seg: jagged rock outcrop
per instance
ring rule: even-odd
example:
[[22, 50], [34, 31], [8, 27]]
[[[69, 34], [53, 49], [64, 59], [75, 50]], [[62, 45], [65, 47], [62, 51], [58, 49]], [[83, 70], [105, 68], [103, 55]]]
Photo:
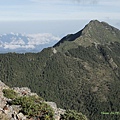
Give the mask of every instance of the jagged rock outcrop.
[[[0, 80], [0, 120], [26, 120], [26, 118], [22, 113], [18, 113], [19, 109], [20, 111], [20, 106], [10, 106], [6, 103], [11, 100], [7, 98], [3, 95], [3, 89], [11, 89], [9, 87], [2, 82]], [[18, 92], [21, 94], [23, 93]]]
[[4, 84], [4, 83], [0, 81], [0, 109], [4, 107], [6, 103], [7, 98], [4, 97], [3, 94], [2, 90], [4, 89], [8, 89], [9, 87]]
[[[9, 87], [4, 84], [4, 83], [0, 81], [0, 120], [32, 120], [36, 119], [38, 118], [30, 118], [28, 119], [27, 116], [25, 116], [22, 112], [18, 112], [21, 110], [21, 106], [19, 105], [9, 105], [8, 102], [12, 100], [7, 98], [3, 95], [3, 89], [10, 89]], [[11, 88], [19, 95], [17, 96], [39, 96], [36, 93], [32, 93], [30, 89], [26, 87], [18, 88], [20, 87], [13, 87], [15, 88]], [[60, 120], [60, 115], [65, 113], [65, 110], [60, 108], [57, 108], [57, 106], [55, 102], [44, 102], [47, 103], [49, 105], [50, 105], [54, 112], [54, 116], [55, 120]]]
[[45, 102], [52, 107], [54, 111], [54, 116], [55, 120], [60, 120], [60, 115], [64, 114], [65, 112], [65, 110], [60, 108], [57, 108], [57, 104], [54, 102]]
[[33, 95], [38, 96], [36, 93], [31, 92], [31, 90], [27, 87], [23, 87], [21, 88], [17, 87], [13, 87], [13, 90], [17, 92], [20, 96], [28, 95], [29, 96], [35, 96]]

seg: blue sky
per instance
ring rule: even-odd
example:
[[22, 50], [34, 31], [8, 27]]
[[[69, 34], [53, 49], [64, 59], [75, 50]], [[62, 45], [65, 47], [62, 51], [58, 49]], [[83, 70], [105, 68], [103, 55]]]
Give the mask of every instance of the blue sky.
[[120, 0], [0, 0], [0, 21], [19, 21], [38, 20], [68, 20], [94, 19], [120, 19]]
[[[48, 40], [48, 44], [53, 45], [63, 37], [68, 34], [74, 33], [79, 31], [80, 30], [91, 20], [96, 19], [100, 21], [104, 21], [109, 23], [111, 25], [116, 27], [120, 29], [120, 0], [0, 0], [0, 35], [3, 36], [7, 34], [5, 33], [14, 33], [17, 35], [16, 33], [23, 33], [27, 36], [32, 36], [32, 42], [30, 42], [31, 50], [32, 51], [36, 51], [36, 47], [34, 46], [38, 46], [41, 44], [46, 43]], [[9, 38], [10, 40], [6, 42], [1, 37], [0, 41], [0, 51], [2, 50], [1, 49], [7, 51], [7, 52], [11, 50], [15, 52], [17, 48], [21, 48], [21, 50], [26, 47], [26, 52], [29, 44], [27, 43], [24, 45], [19, 44], [20, 40], [11, 38]], [[51, 40], [54, 38], [56, 40]], [[38, 43], [38, 45], [35, 44]], [[32, 49], [35, 48], [35, 50]]]
[[84, 27], [90, 20], [96, 19], [107, 22], [112, 25], [120, 29], [120, 0], [0, 0], [0, 34], [12, 32], [29, 33], [40, 33], [38, 32], [47, 33], [51, 33], [56, 35], [63, 36], [69, 33], [77, 32], [78, 31]]

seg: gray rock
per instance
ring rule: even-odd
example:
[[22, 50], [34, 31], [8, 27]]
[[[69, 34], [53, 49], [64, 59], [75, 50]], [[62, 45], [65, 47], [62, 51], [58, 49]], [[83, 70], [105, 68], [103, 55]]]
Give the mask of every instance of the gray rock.
[[18, 120], [26, 120], [26, 116], [23, 115], [23, 113], [21, 113], [17, 114], [17, 116]]

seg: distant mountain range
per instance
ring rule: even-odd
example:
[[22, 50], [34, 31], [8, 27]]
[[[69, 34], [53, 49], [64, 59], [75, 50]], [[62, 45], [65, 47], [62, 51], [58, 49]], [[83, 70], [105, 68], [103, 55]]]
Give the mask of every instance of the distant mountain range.
[[47, 100], [51, 101], [55, 101], [59, 107], [66, 109], [74, 109], [86, 115], [89, 120], [120, 120], [120, 30], [104, 22], [100, 22], [96, 20], [92, 20], [81, 30], [77, 33], [68, 35], [63, 38], [52, 47], [47, 48], [38, 53], [30, 53], [20, 54], [14, 53], [0, 54], [0, 74], [1, 72], [0, 78], [3, 82], [10, 86], [26, 86]]
[[61, 39], [58, 37], [53, 36], [52, 34], [47, 33], [39, 34], [41, 33], [35, 34], [26, 34], [14, 33], [10, 33], [8, 34], [4, 34], [0, 35], [0, 53], [15, 52], [21, 53], [30, 52], [40, 52], [43, 48], [52, 46], [53, 45], [59, 40]]

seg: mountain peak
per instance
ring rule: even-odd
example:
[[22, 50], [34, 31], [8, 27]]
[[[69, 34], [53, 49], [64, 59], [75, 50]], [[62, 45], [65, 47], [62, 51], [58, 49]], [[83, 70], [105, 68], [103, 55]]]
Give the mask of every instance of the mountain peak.
[[93, 20], [91, 21], [86, 25], [82, 31], [82, 37], [85, 41], [87, 39], [86, 43], [87, 42], [93, 43], [95, 42], [101, 44], [108, 44], [108, 43], [117, 41], [120, 42], [120, 30], [119, 30], [116, 28], [112, 26], [105, 22], [100, 22], [97, 20]]
[[100, 24], [101, 22], [97, 20], [91, 20], [88, 24], [88, 25], [91, 24]]
[[[54, 47], [59, 46], [61, 46], [63, 50], [63, 45], [65, 49], [69, 49], [73, 47], [82, 46], [86, 46], [84, 47], [90, 46], [94, 43], [101, 44], [109, 44], [111, 42], [116, 42], [114, 41], [120, 42], [120, 30], [117, 29], [105, 22], [101, 22], [97, 20], [91, 20], [82, 30], [74, 34], [70, 34], [66, 36], [57, 43]], [[68, 48], [65, 48], [66, 47]]]
[[95, 27], [102, 26], [102, 22], [101, 22], [97, 20], [92, 20], [86, 25], [85, 26], [83, 29], [87, 29], [89, 27], [93, 27], [94, 28]]

